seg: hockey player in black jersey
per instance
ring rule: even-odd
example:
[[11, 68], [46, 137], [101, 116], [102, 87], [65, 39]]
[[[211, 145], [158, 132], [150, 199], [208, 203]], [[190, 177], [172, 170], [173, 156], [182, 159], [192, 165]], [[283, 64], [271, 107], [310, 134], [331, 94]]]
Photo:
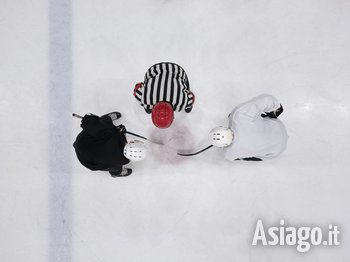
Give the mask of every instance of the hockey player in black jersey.
[[85, 115], [80, 123], [83, 130], [77, 137], [73, 145], [75, 149], [77, 157], [81, 164], [91, 170], [108, 171], [112, 177], [118, 177], [127, 176], [132, 173], [132, 169], [128, 168], [123, 168], [123, 166], [127, 164], [132, 160], [138, 161], [143, 159], [146, 155], [147, 150], [143, 143], [138, 141], [127, 142], [125, 134], [126, 130], [123, 125], [115, 126], [112, 122], [122, 116], [119, 112], [114, 112], [100, 117], [93, 115]]
[[153, 65], [154, 66], [148, 69], [145, 75], [144, 81], [135, 85], [134, 92], [134, 96], [140, 103], [148, 114], [152, 113], [152, 120], [155, 126], [159, 128], [167, 128], [172, 124], [174, 117], [174, 111], [181, 111], [183, 110], [189, 114], [192, 110], [195, 99], [194, 94], [190, 91], [190, 87], [187, 75], [183, 68], [174, 63], [164, 62]]

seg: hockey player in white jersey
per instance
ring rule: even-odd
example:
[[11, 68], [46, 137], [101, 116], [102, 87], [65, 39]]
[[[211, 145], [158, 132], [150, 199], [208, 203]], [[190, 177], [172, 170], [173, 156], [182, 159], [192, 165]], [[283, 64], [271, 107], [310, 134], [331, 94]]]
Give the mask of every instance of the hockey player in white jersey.
[[283, 108], [276, 98], [271, 95], [267, 95], [263, 94], [252, 99], [235, 107], [229, 116], [229, 120], [228, 127], [215, 127], [209, 134], [209, 141], [215, 146], [224, 148], [226, 159], [231, 161], [236, 160], [259, 161], [264, 159], [276, 157], [283, 152], [286, 148], [288, 137], [285, 126], [277, 117], [283, 112]]

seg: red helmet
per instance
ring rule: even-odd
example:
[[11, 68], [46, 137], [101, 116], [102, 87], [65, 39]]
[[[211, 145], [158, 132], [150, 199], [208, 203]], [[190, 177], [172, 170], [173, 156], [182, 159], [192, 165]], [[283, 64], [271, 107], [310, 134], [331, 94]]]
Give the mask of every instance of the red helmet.
[[153, 107], [152, 112], [152, 120], [154, 124], [156, 127], [164, 129], [169, 127], [172, 123], [174, 119], [174, 112], [172, 106], [167, 102], [159, 102]]

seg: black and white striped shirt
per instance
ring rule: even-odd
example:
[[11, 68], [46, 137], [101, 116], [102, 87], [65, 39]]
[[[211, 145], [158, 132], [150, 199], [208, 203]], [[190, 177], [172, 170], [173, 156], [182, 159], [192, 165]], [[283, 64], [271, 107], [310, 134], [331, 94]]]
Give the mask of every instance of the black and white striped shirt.
[[188, 78], [183, 68], [178, 65], [173, 63], [164, 62], [153, 65], [150, 69], [147, 70], [143, 84], [134, 88], [134, 96], [139, 101], [146, 111], [149, 114], [155, 104], [162, 101], [169, 102], [173, 107], [174, 111], [180, 111], [184, 109], [187, 111], [191, 109], [194, 101], [194, 94], [190, 90]]

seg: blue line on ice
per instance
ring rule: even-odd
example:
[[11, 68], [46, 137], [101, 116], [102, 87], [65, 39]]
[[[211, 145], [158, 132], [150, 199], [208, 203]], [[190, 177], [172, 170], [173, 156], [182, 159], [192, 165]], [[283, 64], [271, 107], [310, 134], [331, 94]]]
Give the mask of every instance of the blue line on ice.
[[70, 155], [72, 151], [71, 138], [71, 129], [72, 77], [72, 25], [71, 0], [49, 0], [49, 107], [49, 162], [49, 223], [50, 227], [49, 240], [49, 262], [63, 261], [68, 262], [72, 261], [71, 246], [71, 221], [72, 217], [71, 180], [72, 180]]

